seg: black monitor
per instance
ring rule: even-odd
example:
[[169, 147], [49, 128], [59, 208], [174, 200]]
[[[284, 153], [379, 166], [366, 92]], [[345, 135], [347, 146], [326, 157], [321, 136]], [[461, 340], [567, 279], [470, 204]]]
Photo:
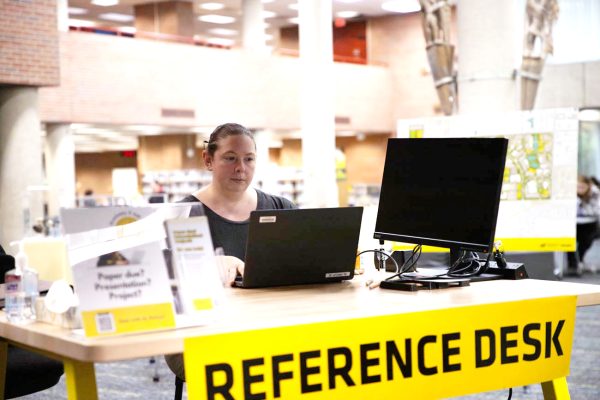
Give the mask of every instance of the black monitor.
[[455, 261], [463, 251], [488, 252], [492, 250], [494, 240], [508, 141], [504, 138], [428, 138], [424, 139], [388, 139], [387, 150], [374, 237], [377, 239], [449, 248], [451, 252], [451, 262]]

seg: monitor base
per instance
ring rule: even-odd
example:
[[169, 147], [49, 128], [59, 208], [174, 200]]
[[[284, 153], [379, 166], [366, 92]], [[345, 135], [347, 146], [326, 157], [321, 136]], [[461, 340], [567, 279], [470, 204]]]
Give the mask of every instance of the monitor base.
[[429, 290], [450, 288], [453, 287], [462, 287], [470, 285], [470, 280], [466, 278], [459, 278], [455, 279], [405, 279], [383, 280], [380, 284], [380, 288], [387, 289], [406, 291]]

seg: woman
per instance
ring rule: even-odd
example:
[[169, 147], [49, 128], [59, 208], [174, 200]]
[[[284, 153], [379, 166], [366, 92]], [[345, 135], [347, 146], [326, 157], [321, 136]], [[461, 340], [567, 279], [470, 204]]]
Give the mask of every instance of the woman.
[[[212, 133], [203, 152], [203, 160], [206, 167], [213, 175], [212, 182], [208, 185], [181, 200], [181, 202], [200, 202], [208, 220], [214, 247], [222, 247], [227, 258], [226, 263], [237, 268], [238, 272], [243, 274], [243, 265], [250, 213], [255, 210], [295, 208], [294, 204], [285, 198], [267, 194], [250, 186], [254, 175], [256, 156], [256, 145], [252, 133], [240, 124], [228, 123], [218, 126]], [[183, 358], [181, 354], [165, 356], [168, 365], [178, 377], [184, 380]], [[192, 208], [191, 216], [202, 214], [202, 209]]]
[[577, 186], [577, 230], [576, 234], [577, 244], [577, 249], [575, 253], [568, 253], [569, 263], [569, 274], [580, 275], [583, 269], [582, 263], [585, 255], [591, 246], [598, 233], [598, 218], [600, 214], [600, 191], [592, 178], [585, 176], [579, 176]]
[[181, 200], [183, 202], [201, 202], [208, 218], [214, 246], [223, 248], [226, 255], [236, 257], [244, 261], [250, 212], [255, 210], [270, 209], [287, 209], [296, 207], [290, 201], [284, 198], [267, 194], [257, 189], [250, 187], [254, 174], [256, 158], [256, 146], [252, 133], [246, 128], [238, 124], [228, 123], [217, 127], [210, 136], [203, 154], [203, 160], [206, 167], [213, 175], [212, 182], [208, 185]]

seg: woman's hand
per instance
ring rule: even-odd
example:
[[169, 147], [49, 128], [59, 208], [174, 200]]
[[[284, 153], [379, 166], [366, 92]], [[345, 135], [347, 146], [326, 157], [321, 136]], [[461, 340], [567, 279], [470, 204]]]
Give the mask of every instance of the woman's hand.
[[238, 258], [233, 256], [216, 255], [217, 265], [219, 269], [219, 273], [222, 282], [224, 286], [234, 286], [235, 279], [238, 274], [243, 276], [244, 270], [244, 262]]

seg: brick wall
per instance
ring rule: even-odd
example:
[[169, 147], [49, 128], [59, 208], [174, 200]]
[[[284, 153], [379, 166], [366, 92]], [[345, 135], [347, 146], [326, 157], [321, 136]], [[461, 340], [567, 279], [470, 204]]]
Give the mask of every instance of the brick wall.
[[9, 84], [33, 86], [51, 86], [59, 84], [59, 47], [57, 24], [57, 9], [56, 0], [0, 0], [0, 84]]

